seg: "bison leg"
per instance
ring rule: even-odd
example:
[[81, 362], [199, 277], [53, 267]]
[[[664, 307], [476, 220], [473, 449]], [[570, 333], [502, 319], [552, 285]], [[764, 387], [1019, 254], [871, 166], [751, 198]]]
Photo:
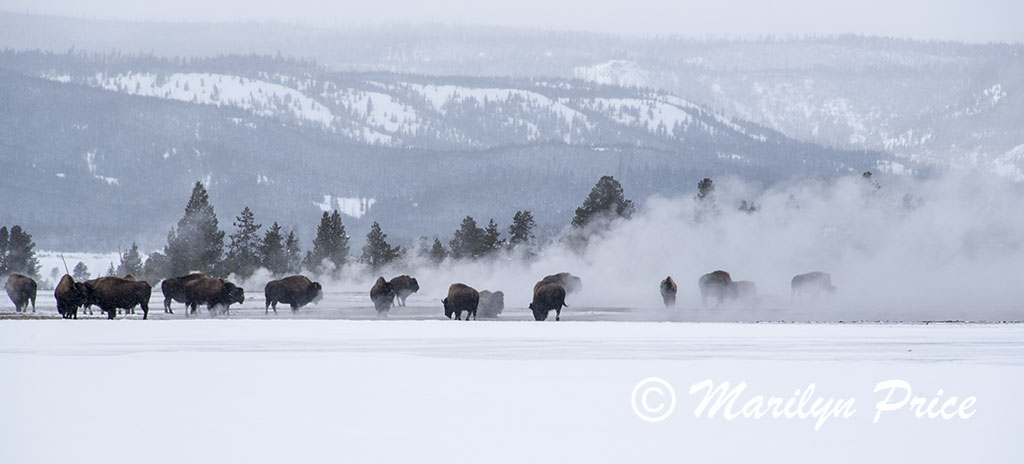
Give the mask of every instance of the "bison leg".
[[557, 307], [559, 308], [556, 308], [556, 321], [560, 321], [560, 313], [561, 307]]
[[140, 304], [140, 306], [143, 311], [143, 318], [145, 321], [148, 317], [148, 311], [149, 311], [148, 307], [148, 303], [144, 303], [146, 302]]

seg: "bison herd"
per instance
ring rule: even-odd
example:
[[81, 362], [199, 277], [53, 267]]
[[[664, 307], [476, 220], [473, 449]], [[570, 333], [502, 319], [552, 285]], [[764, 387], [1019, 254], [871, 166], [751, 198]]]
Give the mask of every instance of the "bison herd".
[[[147, 320], [152, 289], [149, 283], [137, 280], [131, 274], [124, 277], [108, 276], [77, 283], [70, 275], [64, 275], [54, 291], [58, 312], [64, 319], [77, 319], [79, 308], [91, 313], [91, 307], [96, 306], [113, 320], [119, 310], [133, 314], [136, 306], [142, 308], [143, 318]], [[196, 313], [198, 306], [204, 305], [212, 316], [228, 314], [229, 305], [245, 303], [245, 291], [230, 281], [198, 273], [170, 278], [161, 281], [165, 313], [173, 314], [172, 302], [184, 303], [186, 317]], [[463, 283], [450, 284], [447, 296], [441, 300], [445, 317], [456, 320], [477, 318], [478, 312], [485, 318], [495, 318], [504, 310], [504, 295], [502, 291], [477, 290]], [[580, 277], [564, 272], [546, 276], [534, 285], [532, 300], [529, 307], [536, 321], [545, 321], [552, 310], [556, 312], [555, 321], [560, 320], [561, 309], [568, 306], [566, 296], [583, 290]], [[265, 315], [272, 309], [276, 313], [278, 303], [289, 305], [293, 313], [309, 303], [317, 303], [323, 298], [323, 286], [300, 274], [268, 282], [265, 287]], [[732, 302], [757, 300], [757, 287], [753, 281], [734, 281], [728, 272], [718, 270], [699, 277], [698, 282], [703, 307], [713, 300], [718, 306]], [[370, 289], [370, 297], [379, 318], [386, 317], [393, 305], [405, 306], [407, 298], [420, 289], [416, 279], [406, 274], [387, 280], [381, 275]], [[815, 271], [794, 276], [791, 281], [792, 297], [823, 298], [837, 292], [829, 273]], [[6, 281], [5, 289], [18, 312], [27, 312], [30, 303], [34, 313], [37, 285], [33, 279], [19, 274], [11, 274]], [[659, 289], [666, 308], [675, 306], [678, 285], [669, 275], [660, 282]]]

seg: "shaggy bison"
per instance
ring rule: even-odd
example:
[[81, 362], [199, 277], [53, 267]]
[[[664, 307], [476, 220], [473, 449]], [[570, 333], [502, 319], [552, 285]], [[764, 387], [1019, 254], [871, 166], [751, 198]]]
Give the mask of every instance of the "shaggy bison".
[[416, 279], [407, 275], [402, 275], [391, 279], [390, 284], [394, 289], [398, 303], [398, 306], [406, 307], [406, 298], [420, 289]]
[[376, 281], [370, 292], [370, 296], [377, 312], [378, 317], [385, 317], [393, 304], [396, 294], [395, 290], [392, 284], [386, 280], [381, 276]]
[[78, 309], [86, 303], [88, 298], [88, 291], [84, 283], [79, 282], [75, 282], [72, 276], [65, 274], [61, 279], [54, 292], [58, 312], [63, 318], [68, 319], [72, 318], [77, 319]]
[[173, 314], [171, 307], [172, 301], [176, 301], [181, 303], [185, 303], [185, 285], [190, 282], [202, 278], [206, 278], [206, 275], [201, 273], [194, 273], [188, 275], [164, 279], [161, 283], [161, 290], [164, 296], [164, 309], [165, 313]]
[[185, 284], [184, 289], [186, 309], [186, 317], [190, 312], [195, 313], [197, 306], [201, 304], [205, 304], [212, 317], [220, 314], [228, 314], [230, 304], [236, 303], [240, 304], [244, 303], [244, 290], [234, 284], [223, 279], [205, 277], [200, 279], [195, 279]]
[[10, 274], [5, 285], [5, 289], [9, 297], [15, 306], [16, 312], [26, 312], [30, 301], [31, 302], [33, 314], [35, 311], [35, 302], [37, 294], [37, 284], [32, 278], [19, 274]]
[[677, 290], [677, 285], [674, 281], [671, 276], [667, 276], [660, 284], [660, 292], [666, 307], [673, 307], [675, 306]]
[[486, 290], [479, 292], [479, 300], [478, 309], [482, 316], [486, 318], [494, 318], [501, 314], [504, 308], [504, 295], [502, 291], [491, 292]]
[[130, 310], [138, 305], [143, 309], [144, 319], [148, 319], [148, 305], [152, 289], [149, 283], [144, 281], [132, 281], [117, 277], [104, 277], [97, 279], [86, 281], [84, 285], [86, 289], [87, 297], [85, 304], [98, 306], [102, 311], [107, 313], [108, 319], [114, 319], [118, 309]]
[[538, 288], [544, 284], [551, 283], [555, 283], [561, 285], [567, 294], [570, 294], [578, 292], [582, 290], [582, 279], [567, 272], [563, 272], [557, 274], [545, 276], [542, 280], [537, 283], [534, 288], [535, 293]]
[[556, 310], [556, 321], [560, 320], [560, 311], [563, 306], [569, 306], [565, 304], [566, 291], [560, 284], [554, 283], [547, 283], [535, 288], [533, 300], [529, 306], [532, 311], [536, 321], [545, 321], [550, 310]]
[[748, 300], [757, 298], [757, 290], [754, 282], [746, 281], [733, 281], [728, 273], [724, 271], [719, 270], [708, 274], [703, 275], [698, 282], [702, 299], [702, 303], [706, 308], [708, 298], [715, 298], [719, 306], [728, 301], [741, 300]]
[[819, 297], [832, 294], [836, 292], [836, 288], [832, 283], [830, 274], [823, 272], [816, 271], [794, 276], [791, 281], [792, 296], [795, 298], [801, 296]]
[[293, 312], [311, 302], [315, 304], [323, 297], [322, 285], [318, 282], [314, 282], [304, 276], [295, 275], [281, 279], [268, 282], [265, 287], [265, 315], [272, 306], [275, 314], [277, 303], [289, 304]]
[[454, 313], [456, 320], [461, 320], [461, 313], [467, 312], [467, 322], [471, 317], [476, 320], [478, 306], [480, 301], [480, 294], [474, 289], [462, 283], [453, 283], [449, 289], [448, 296], [442, 300], [445, 316], [450, 319]]

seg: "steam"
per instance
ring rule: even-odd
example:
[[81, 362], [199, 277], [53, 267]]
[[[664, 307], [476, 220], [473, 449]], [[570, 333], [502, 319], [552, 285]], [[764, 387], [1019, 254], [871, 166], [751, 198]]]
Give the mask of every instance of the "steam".
[[[438, 267], [412, 256], [400, 265], [380, 272], [387, 278], [407, 273], [419, 279], [421, 296], [443, 297], [451, 283], [462, 282], [480, 290], [505, 291], [507, 308], [528, 306], [534, 283], [545, 275], [567, 271], [583, 278], [583, 291], [567, 298], [573, 312], [595, 308], [620, 308], [624, 318], [655, 320], [729, 320], [750, 321], [855, 320], [916, 321], [939, 320], [1024, 320], [1024, 188], [1009, 181], [974, 172], [959, 172], [924, 181], [888, 178], [880, 188], [857, 176], [828, 183], [811, 181], [761, 190], [734, 178], [716, 181], [716, 214], [700, 217], [694, 197], [649, 197], [632, 220], [614, 222], [606, 231], [596, 234], [582, 253], [557, 240], [541, 248], [537, 257], [529, 263], [516, 253], [505, 254], [492, 261], [471, 262], [447, 261]], [[755, 303], [702, 308], [696, 281], [702, 274], [719, 269], [729, 271], [735, 280], [751, 280], [757, 283], [760, 299]], [[830, 272], [839, 291], [834, 297], [820, 300], [792, 300], [789, 281], [794, 275], [815, 270]], [[347, 266], [339, 280], [321, 279], [329, 291], [368, 291], [376, 277], [359, 265]], [[659, 282], [670, 274], [680, 284], [677, 307], [665, 310], [658, 289]], [[741, 200], [751, 201], [760, 209], [752, 214], [737, 210]], [[270, 279], [258, 274], [252, 280]]]

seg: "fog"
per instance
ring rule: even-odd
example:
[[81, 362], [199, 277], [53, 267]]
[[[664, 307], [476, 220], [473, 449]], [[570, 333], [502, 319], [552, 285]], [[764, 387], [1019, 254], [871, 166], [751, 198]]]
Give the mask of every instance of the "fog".
[[[539, 256], [529, 263], [514, 254], [483, 262], [447, 261], [438, 267], [414, 259], [380, 273], [389, 278], [405, 272], [419, 278], [421, 294], [442, 299], [450, 283], [462, 282], [481, 290], [504, 290], [507, 308], [528, 306], [534, 283], [545, 275], [567, 271], [583, 278], [583, 291], [566, 298], [571, 310], [622, 308], [623, 317], [653, 320], [838, 321], [1020, 320], [1024, 304], [1024, 216], [1021, 212], [1022, 186], [978, 172], [959, 172], [928, 180], [888, 178], [877, 184], [854, 175], [829, 183], [811, 181], [759, 191], [738, 179], [718, 181], [714, 201], [719, 212], [697, 221], [697, 205], [692, 196], [646, 198], [632, 220], [615, 222], [579, 253], [559, 239], [540, 249]], [[702, 306], [696, 281], [703, 274], [719, 269], [730, 272], [734, 280], [752, 280], [758, 285], [759, 301]], [[832, 298], [792, 299], [789, 282], [794, 275], [815, 270], [830, 272], [838, 291]], [[339, 281], [326, 283], [328, 291], [368, 291], [375, 277], [359, 266], [349, 266]], [[678, 306], [665, 310], [658, 289], [659, 282], [670, 274], [679, 285]], [[742, 199], [753, 200], [759, 211], [749, 214], [736, 209]], [[250, 285], [262, 285], [266, 277], [256, 277]]]

